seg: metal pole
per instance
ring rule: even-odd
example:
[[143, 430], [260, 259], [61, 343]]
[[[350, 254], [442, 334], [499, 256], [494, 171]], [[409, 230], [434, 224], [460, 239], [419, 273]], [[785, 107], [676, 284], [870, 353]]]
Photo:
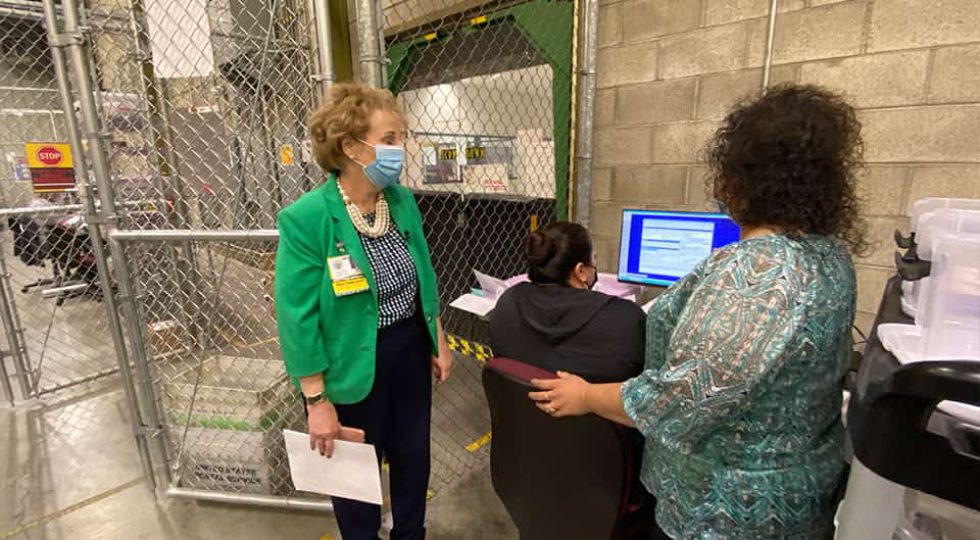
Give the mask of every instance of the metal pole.
[[156, 166], [163, 181], [159, 195], [163, 197], [170, 197], [174, 205], [173, 213], [179, 222], [172, 224], [176, 229], [189, 226], [188, 212], [183, 181], [180, 175], [176, 156], [173, 150], [172, 130], [169, 120], [169, 112], [165, 95], [165, 82], [161, 81], [159, 85], [156, 79], [149, 34], [145, 21], [145, 10], [142, 0], [130, 0], [130, 23], [139, 64], [140, 72], [139, 80], [146, 103], [154, 149]]
[[773, 53], [775, 32], [778, 8], [778, 0], [771, 0], [769, 14], [767, 38], [762, 87], [763, 92], [769, 87], [771, 74], [771, 68]]
[[[171, 115], [168, 98], [169, 86], [166, 80], [157, 80], [143, 0], [130, 0], [130, 24], [135, 46], [139, 59], [141, 89], [146, 99], [158, 169], [162, 180], [160, 196], [169, 197], [173, 205], [173, 214], [177, 220], [171, 220], [171, 226], [175, 228], [191, 227], [186, 186], [180, 173], [178, 158], [174, 148], [173, 131], [170, 119]], [[182, 299], [191, 298], [191, 292], [199, 286], [196, 281], [197, 265], [192, 244], [187, 244], [170, 252], [174, 265], [180, 269], [185, 263], [189, 271], [181, 273], [180, 287], [183, 292]], [[187, 307], [182, 305], [181, 310], [184, 314], [188, 313]], [[179, 252], [184, 261], [175, 255]]]
[[358, 60], [360, 68], [360, 79], [362, 83], [375, 87], [380, 87], [384, 86], [381, 76], [381, 66], [380, 39], [378, 35], [377, 13], [374, 4], [374, 0], [355, 0], [358, 44]]
[[[23, 400], [34, 396], [30, 383], [31, 369], [26, 358], [26, 350], [21, 343], [19, 329], [14, 316], [12, 305], [13, 298], [5, 256], [5, 248], [0, 238], [0, 272], [4, 278], [0, 282], [0, 313], [4, 330], [8, 338], [9, 354], [12, 358]], [[4, 388], [12, 403], [14, 398], [5, 364], [6, 359], [0, 356], [0, 364], [4, 368], [2, 373]]]
[[319, 86], [321, 98], [325, 97], [329, 88], [335, 81], [335, 75], [333, 61], [333, 53], [330, 29], [329, 7], [328, 0], [307, 0], [307, 8], [310, 19], [310, 35], [315, 36], [315, 44], [314, 48], [315, 60], [312, 65], [313, 72], [312, 76], [314, 83]]
[[15, 398], [14, 397], [12, 386], [9, 379], [9, 375], [6, 367], [5, 358], [5, 354], [0, 356], [0, 383], [2, 386], [4, 394], [7, 398], [9, 404], [13, 407]]
[[[72, 204], [70, 205], [59, 205], [55, 206], [12, 208], [0, 209], [0, 219], [9, 217], [27, 215], [35, 217], [58, 214], [62, 214], [78, 212], [84, 210], [84, 206], [80, 204]], [[159, 203], [161, 201], [133, 201], [124, 203], [120, 206], [131, 208], [137, 208], [151, 202]], [[96, 209], [100, 208], [100, 204], [96, 201]]]
[[74, 380], [70, 382], [62, 384], [38, 388], [37, 393], [38, 397], [81, 385], [107, 377], [118, 373], [118, 368], [108, 368], [100, 371], [94, 374]]
[[244, 241], [264, 241], [277, 240], [280, 235], [277, 229], [254, 229], [252, 230], [114, 230], [109, 234], [112, 240], [124, 243], [131, 242], [177, 243], [188, 242], [221, 242]]
[[11, 8], [5, 7], [0, 7], [0, 17], [7, 17], [38, 21], [43, 20], [43, 16], [33, 11], [26, 9]]
[[596, 64], [598, 44], [597, 34], [599, 11], [598, 4], [600, 0], [583, 0], [583, 6], [579, 13], [580, 17], [579, 26], [581, 32], [578, 77], [578, 102], [576, 127], [575, 198], [575, 217], [577, 222], [588, 228], [591, 220], [591, 204], [595, 101], [596, 89]]
[[164, 492], [168, 497], [181, 498], [229, 504], [245, 504], [266, 507], [324, 512], [333, 512], [332, 502], [328, 500], [302, 499], [300, 498], [218, 492], [200, 489], [170, 487]]
[[10, 295], [9, 311], [12, 315], [12, 319], [16, 335], [18, 350], [22, 356], [25, 372], [25, 376], [33, 379], [33, 373], [35, 369], [31, 362], [30, 353], [26, 345], [27, 341], [23, 323], [18, 311], [14, 295], [15, 287], [11, 284], [10, 275], [6, 268], [4, 259], [4, 267], [2, 268], [3, 276], [7, 290]]
[[275, 134], [272, 129], [278, 116], [270, 110], [268, 94], [275, 90], [263, 85], [258, 90], [261, 120], [261, 133], [263, 141], [263, 147], [267, 150], [262, 153], [267, 166], [269, 184], [268, 188], [269, 200], [265, 201], [268, 208], [268, 212], [261, 212], [259, 217], [262, 224], [269, 224], [267, 216], [273, 216], [272, 224], [275, 224], [274, 217], [282, 206], [282, 173], [279, 162]]
[[[163, 182], [159, 194], [163, 198], [169, 197], [173, 204], [173, 213], [177, 222], [170, 225], [176, 228], [190, 227], [190, 210], [187, 203], [186, 185], [180, 173], [178, 158], [174, 150], [173, 131], [170, 121], [171, 114], [167, 97], [169, 89], [167, 81], [156, 79], [150, 39], [143, 0], [130, 0], [130, 25], [140, 65], [140, 86], [146, 99], [158, 169]], [[182, 298], [189, 298], [188, 293], [197, 285], [194, 279], [198, 270], [192, 245], [186, 244], [179, 251], [191, 271], [183, 274], [190, 277], [181, 279], [181, 288], [187, 293]], [[180, 267], [181, 261], [171, 254], [175, 266]]]
[[[148, 485], [155, 491], [157, 485], [152, 466], [152, 456], [134, 390], [128, 384], [132, 379], [127, 352], [112, 287], [100, 225], [104, 224], [111, 236], [117, 218], [111, 178], [102, 138], [100, 121], [91, 78], [92, 69], [87, 52], [88, 43], [80, 27], [77, 0], [63, 0], [62, 5], [65, 23], [63, 34], [58, 34], [54, 0], [43, 0], [49, 24], [49, 33], [59, 86], [67, 111], [71, 105], [63, 54], [61, 48], [66, 47], [70, 53], [74, 80], [77, 86], [85, 137], [90, 144], [92, 165], [101, 203], [101, 212], [96, 212], [95, 200], [88, 182], [88, 172], [84, 157], [80, 155], [77, 162], [81, 163], [78, 186], [82, 201], [86, 208], [86, 219], [90, 219], [93, 249], [97, 263], [104, 300], [109, 316], [110, 332], [116, 347], [120, 370], [134, 422], [134, 432], [140, 452]], [[120, 245], [110, 239], [109, 248], [116, 270], [116, 278], [130, 338], [135, 344], [132, 350], [149, 421], [150, 437], [162, 458], [166, 458], [166, 450], [159, 435], [162, 430], [144, 349], [141, 342], [142, 332], [129, 275], [126, 254]], [[81, 136], [73, 115], [68, 115], [72, 144], [80, 149]], [[168, 483], [170, 473], [164, 468]]]
[[388, 65], [386, 53], [386, 47], [384, 29], [385, 24], [383, 2], [382, 0], [376, 0], [374, 5], [375, 9], [375, 17], [377, 21], [376, 26], [376, 33], [378, 42], [379, 64], [381, 80], [381, 86], [387, 87], [388, 75]]

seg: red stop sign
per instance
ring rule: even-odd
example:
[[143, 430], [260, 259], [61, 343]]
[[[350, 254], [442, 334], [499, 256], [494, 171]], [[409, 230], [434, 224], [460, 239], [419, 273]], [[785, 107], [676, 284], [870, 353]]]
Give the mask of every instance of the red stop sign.
[[52, 166], [60, 164], [63, 159], [63, 155], [61, 151], [52, 146], [42, 146], [36, 150], [36, 156], [38, 160], [45, 165]]

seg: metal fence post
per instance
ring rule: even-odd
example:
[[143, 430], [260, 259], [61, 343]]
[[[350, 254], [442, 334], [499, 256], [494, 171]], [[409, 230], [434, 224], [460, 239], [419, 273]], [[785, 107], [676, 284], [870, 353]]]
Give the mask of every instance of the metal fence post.
[[[21, 342], [22, 331], [14, 314], [10, 278], [10, 274], [6, 265], [5, 250], [2, 239], [0, 239], [0, 273], [2, 277], [0, 281], [0, 314], [3, 326], [8, 339], [9, 352], [4, 352], [4, 356], [8, 353], [12, 358], [17, 377], [18, 384], [22, 393], [22, 399], [27, 399], [33, 395], [32, 386], [30, 382], [30, 374], [31, 370], [26, 351]], [[14, 396], [4, 358], [0, 356], [0, 368], [2, 368], [2, 384], [11, 404], [14, 404]]]
[[598, 21], [598, 0], [582, 0], [582, 6], [579, 12], [579, 27], [578, 89], [576, 118], [575, 185], [575, 210], [574, 215], [577, 222], [588, 228], [591, 220], [591, 204], [595, 101], [596, 87], [597, 33]]
[[355, 0], [358, 38], [358, 61], [360, 68], [359, 75], [361, 82], [376, 87], [386, 86], [386, 82], [382, 80], [382, 72], [381, 65], [384, 60], [381, 55], [378, 19], [377, 11], [374, 0]]
[[767, 34], [766, 50], [765, 54], [762, 87], [762, 91], [767, 90], [770, 84], [772, 60], [776, 25], [777, 21], [778, 5], [778, 0], [771, 0], [770, 4]]
[[159, 195], [172, 197], [174, 206], [174, 214], [177, 218], [176, 228], [185, 228], [190, 226], [189, 213], [186, 207], [186, 195], [174, 149], [172, 131], [168, 118], [165, 81], [157, 85], [148, 29], [145, 20], [146, 15], [143, 0], [131, 0], [129, 4], [130, 8], [130, 24], [133, 34], [133, 40], [139, 64], [139, 80], [140, 88], [145, 99], [153, 140], [153, 149], [157, 170], [163, 180]]
[[[131, 0], [129, 4], [130, 8], [130, 24], [133, 34], [133, 41], [139, 64], [139, 78], [140, 88], [145, 99], [148, 113], [157, 169], [162, 179], [159, 194], [171, 201], [174, 206], [172, 214], [177, 217], [172, 226], [176, 228], [189, 228], [191, 224], [186, 185], [180, 171], [178, 158], [174, 150], [173, 130], [170, 120], [170, 109], [168, 99], [168, 83], [164, 80], [158, 81], [155, 76], [155, 67], [146, 18], [146, 13], [143, 0]], [[177, 250], [171, 251], [175, 264], [179, 264], [177, 252], [195, 272], [188, 273], [192, 282], [186, 283], [187, 279], [182, 280], [181, 287], [186, 291], [194, 289], [193, 277], [197, 269], [197, 264], [191, 244], [184, 244]], [[189, 320], [186, 307], [184, 313], [185, 320]]]
[[335, 79], [333, 60], [332, 37], [330, 31], [330, 17], [328, 0], [308, 0], [307, 5], [308, 16], [311, 20], [310, 29], [310, 35], [315, 36], [314, 45], [315, 60], [312, 65], [313, 77], [314, 82], [319, 85], [321, 96], [325, 96], [330, 86], [334, 83]]
[[[103, 150], [86, 48], [86, 37], [79, 26], [78, 6], [71, 1], [61, 3], [66, 22], [61, 32], [55, 0], [43, 0], [49, 42], [59, 90], [64, 107], [70, 142], [79, 154], [75, 164], [78, 173], [76, 180], [86, 219], [90, 225], [91, 238], [109, 323], [110, 332], [116, 353], [127, 403], [130, 409], [132, 428], [140, 455], [145, 479], [151, 489], [156, 490], [156, 480], [153, 470], [152, 457], [140, 408], [133, 386], [129, 360], [110, 275], [104, 237], [100, 225], [115, 214], [113, 191]], [[100, 213], [97, 209], [89, 178], [89, 168], [82, 150], [82, 136], [78, 122], [73, 113], [73, 103], [64, 48], [71, 52], [72, 66], [80, 100], [86, 139], [90, 144], [92, 162], [102, 204]], [[123, 266], [123, 271], [117, 273], [121, 295], [132, 295], [127, 272]], [[113, 257], [117, 264], [124, 263], [122, 250], [114, 249]], [[138, 324], [135, 317], [127, 313], [127, 322]], [[159, 423], [154, 421], [151, 428], [158, 429]], [[155, 411], [155, 406], [149, 406], [147, 411]], [[142, 367], [137, 360], [137, 368]]]
[[385, 37], [384, 4], [383, 0], [375, 0], [374, 6], [375, 8], [376, 30], [376, 39], [378, 43], [378, 50], [379, 60], [378, 64], [380, 72], [380, 86], [387, 87], [389, 78], [388, 69], [388, 63], [387, 59]]

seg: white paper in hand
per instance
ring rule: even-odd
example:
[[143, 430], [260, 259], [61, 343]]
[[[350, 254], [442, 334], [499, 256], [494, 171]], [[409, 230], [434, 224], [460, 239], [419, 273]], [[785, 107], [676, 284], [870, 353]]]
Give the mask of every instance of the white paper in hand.
[[309, 450], [309, 434], [288, 430], [283, 431], [293, 484], [297, 490], [340, 497], [380, 505], [382, 504], [382, 492], [379, 466], [374, 447], [369, 444], [355, 443], [338, 440], [334, 440], [334, 451], [331, 458], [322, 457], [317, 450]]

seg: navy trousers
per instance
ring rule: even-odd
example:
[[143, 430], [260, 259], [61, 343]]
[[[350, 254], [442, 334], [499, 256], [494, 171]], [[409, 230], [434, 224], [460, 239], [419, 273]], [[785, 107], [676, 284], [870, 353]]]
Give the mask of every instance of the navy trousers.
[[[421, 316], [417, 315], [378, 332], [375, 381], [372, 390], [363, 401], [350, 405], [336, 405], [341, 425], [363, 429], [366, 433], [366, 442], [375, 445], [379, 458], [386, 458], [390, 466], [390, 488], [393, 525], [390, 540], [424, 540], [426, 532], [424, 525], [430, 468], [430, 429], [432, 396], [431, 341]], [[381, 522], [381, 507], [335, 497], [332, 502], [343, 540], [377, 540]]]

